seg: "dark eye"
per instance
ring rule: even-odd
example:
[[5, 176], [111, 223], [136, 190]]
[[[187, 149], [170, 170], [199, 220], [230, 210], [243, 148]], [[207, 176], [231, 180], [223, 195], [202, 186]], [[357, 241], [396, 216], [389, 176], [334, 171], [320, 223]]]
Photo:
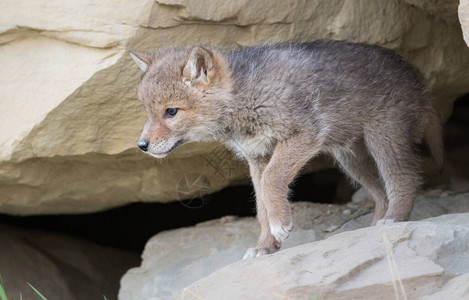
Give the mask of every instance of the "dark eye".
[[171, 116], [172, 117], [176, 115], [178, 111], [178, 109], [176, 108], [168, 108], [166, 111], [167, 115]]

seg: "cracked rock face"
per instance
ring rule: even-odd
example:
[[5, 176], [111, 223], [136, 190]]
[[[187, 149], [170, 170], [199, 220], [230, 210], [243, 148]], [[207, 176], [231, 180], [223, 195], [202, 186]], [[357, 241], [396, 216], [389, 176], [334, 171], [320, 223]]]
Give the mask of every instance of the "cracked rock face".
[[[245, 178], [247, 167], [233, 160], [228, 152], [216, 144], [187, 145], [160, 163], [136, 151], [136, 143], [145, 122], [145, 113], [137, 99], [135, 89], [140, 73], [128, 55], [128, 50], [149, 51], [170, 45], [214, 44], [225, 48], [283, 41], [310, 41], [322, 38], [339, 39], [375, 44], [394, 49], [422, 70], [433, 90], [434, 103], [445, 118], [449, 116], [455, 98], [469, 91], [469, 49], [464, 42], [457, 16], [457, 1], [408, 0], [379, 2], [372, 0], [350, 1], [256, 1], [164, 0], [150, 1], [106, 0], [97, 5], [92, 1], [51, 1], [43, 2], [6, 0], [0, 2], [0, 85], [2, 92], [0, 96], [0, 212], [15, 214], [74, 213], [97, 211], [135, 201], [174, 201], [179, 199], [178, 183], [189, 175], [196, 173], [206, 177], [213, 191]], [[183, 197], [190, 197], [199, 193], [195, 190]]]

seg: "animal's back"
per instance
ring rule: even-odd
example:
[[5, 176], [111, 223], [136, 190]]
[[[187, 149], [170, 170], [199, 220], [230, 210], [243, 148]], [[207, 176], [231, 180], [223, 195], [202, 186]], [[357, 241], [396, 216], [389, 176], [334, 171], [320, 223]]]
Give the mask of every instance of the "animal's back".
[[347, 144], [356, 141], [367, 124], [379, 124], [385, 121], [403, 123], [405, 128], [414, 128], [414, 140], [422, 140], [425, 128], [428, 111], [432, 109], [425, 84], [419, 71], [393, 51], [381, 47], [337, 41], [317, 41], [312, 43], [298, 44], [284, 44], [244, 48], [233, 51], [228, 54], [234, 80], [234, 93], [241, 106], [262, 106], [258, 114], [259, 118], [270, 118], [271, 126], [283, 132], [285, 127], [290, 128], [289, 134], [300, 124], [312, 131], [320, 133], [330, 144], [339, 143]]
[[389, 100], [396, 97], [385, 97], [393, 93], [399, 95], [400, 92], [412, 92], [416, 96], [423, 96], [427, 91], [420, 72], [396, 53], [391, 50], [376, 46], [338, 41], [329, 41], [321, 40], [310, 43], [298, 44], [280, 44], [269, 46], [259, 46], [243, 48], [230, 52], [229, 56], [235, 81], [235, 91], [249, 86], [248, 90], [256, 90], [256, 86], [261, 86], [260, 82], [269, 80], [271, 86], [276, 84], [284, 88], [295, 87], [294, 98], [301, 99], [300, 95], [310, 93], [325, 92], [329, 93], [326, 100], [340, 99], [347, 93], [350, 99], [354, 96], [368, 96], [377, 101], [382, 99]]

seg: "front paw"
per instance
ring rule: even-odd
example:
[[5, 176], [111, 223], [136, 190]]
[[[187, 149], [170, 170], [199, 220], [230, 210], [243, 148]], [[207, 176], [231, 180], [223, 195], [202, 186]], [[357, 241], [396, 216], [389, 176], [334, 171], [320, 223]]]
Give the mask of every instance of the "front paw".
[[270, 221], [269, 224], [270, 229], [271, 233], [274, 237], [277, 242], [281, 242], [285, 240], [288, 237], [293, 225], [291, 215], [288, 220], [288, 222], [274, 221]]
[[254, 248], [250, 248], [248, 249], [243, 257], [243, 261], [245, 259], [257, 257], [264, 255], [271, 254], [277, 252], [279, 249], [279, 247], [258, 247]]

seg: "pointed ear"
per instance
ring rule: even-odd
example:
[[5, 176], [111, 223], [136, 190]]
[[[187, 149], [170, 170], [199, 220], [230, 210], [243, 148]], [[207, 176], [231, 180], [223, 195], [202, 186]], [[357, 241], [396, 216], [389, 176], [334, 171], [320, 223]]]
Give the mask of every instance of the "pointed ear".
[[148, 68], [152, 61], [151, 57], [148, 55], [143, 53], [139, 53], [132, 51], [130, 51], [130, 55], [143, 72], [146, 72]]
[[210, 80], [213, 74], [213, 53], [209, 50], [200, 46], [196, 46], [198, 47], [193, 48], [183, 69], [183, 82], [190, 84], [201, 83], [205, 84], [209, 84], [211, 80]]

